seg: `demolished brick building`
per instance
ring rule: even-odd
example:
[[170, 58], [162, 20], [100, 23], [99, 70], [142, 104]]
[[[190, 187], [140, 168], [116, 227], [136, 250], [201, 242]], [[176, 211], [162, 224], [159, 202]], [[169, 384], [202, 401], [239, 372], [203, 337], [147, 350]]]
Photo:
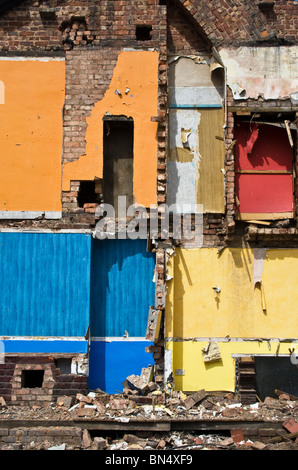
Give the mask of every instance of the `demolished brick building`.
[[[198, 390], [239, 392], [243, 401], [268, 396], [277, 388], [297, 396], [298, 388], [295, 347], [298, 336], [296, 313], [298, 253], [296, 168], [298, 92], [297, 1], [170, 0], [34, 1], [0, 1], [0, 72], [1, 154], [0, 213], [1, 343], [4, 355], [0, 368], [0, 394], [10, 403], [21, 404], [33, 398], [46, 403], [60, 395], [100, 389], [110, 393], [121, 392], [125, 378], [151, 365], [154, 379], [161, 388], [168, 383], [185, 393]], [[105, 203], [115, 209], [114, 214], [104, 214]]]

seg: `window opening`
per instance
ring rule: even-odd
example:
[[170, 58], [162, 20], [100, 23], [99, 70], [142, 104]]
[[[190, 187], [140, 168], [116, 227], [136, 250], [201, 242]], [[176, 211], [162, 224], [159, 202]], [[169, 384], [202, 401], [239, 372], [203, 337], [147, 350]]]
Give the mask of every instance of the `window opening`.
[[71, 369], [72, 359], [70, 358], [59, 358], [55, 360], [55, 366], [60, 369], [61, 374], [71, 374]]
[[84, 204], [89, 203], [97, 203], [99, 204], [101, 200], [100, 196], [101, 188], [98, 188], [98, 183], [95, 181], [81, 181], [78, 196], [78, 203], [79, 207], [84, 207]]
[[257, 116], [253, 115], [250, 120], [238, 119], [235, 125], [235, 194], [237, 218], [241, 220], [268, 220], [292, 218], [294, 214], [293, 163], [293, 146], [294, 136], [290, 125], [292, 116], [271, 114], [265, 115], [258, 114]]
[[139, 41], [144, 41], [151, 40], [152, 26], [143, 25], [140, 25], [136, 26], [136, 39]]

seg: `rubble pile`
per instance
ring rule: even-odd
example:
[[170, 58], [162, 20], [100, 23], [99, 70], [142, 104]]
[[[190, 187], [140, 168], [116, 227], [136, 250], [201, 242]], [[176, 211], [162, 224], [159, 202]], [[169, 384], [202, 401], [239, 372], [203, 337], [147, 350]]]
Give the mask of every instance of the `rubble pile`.
[[[276, 391], [276, 397], [266, 397], [264, 401], [248, 404], [241, 404], [234, 393], [210, 393], [202, 390], [189, 394], [172, 390], [169, 384], [164, 391], [159, 389], [148, 374], [146, 377], [131, 376], [126, 379], [122, 393], [111, 395], [98, 389], [90, 392], [88, 395], [78, 394], [74, 397], [64, 396], [60, 397], [48, 407], [7, 405], [4, 399], [0, 397], [0, 420], [39, 420], [43, 427], [47, 421], [70, 421], [69, 425], [87, 422], [106, 421], [115, 423], [115, 430], [119, 430], [119, 423], [157, 422], [192, 422], [194, 431], [196, 427], [195, 422], [226, 422], [230, 424], [229, 432], [210, 433], [201, 431], [163, 432], [145, 431], [147, 432], [126, 431], [114, 438], [110, 435], [90, 435], [89, 431], [82, 427], [82, 448], [88, 450], [122, 450], [213, 449], [245, 449], [258, 450], [278, 448], [298, 448], [298, 398]], [[267, 423], [263, 435], [257, 439], [249, 439], [238, 426], [239, 421], [249, 423]], [[54, 448], [69, 449], [62, 443]], [[277, 423], [281, 423], [281, 431], [273, 427]], [[268, 423], [272, 423], [272, 428], [268, 427]]]

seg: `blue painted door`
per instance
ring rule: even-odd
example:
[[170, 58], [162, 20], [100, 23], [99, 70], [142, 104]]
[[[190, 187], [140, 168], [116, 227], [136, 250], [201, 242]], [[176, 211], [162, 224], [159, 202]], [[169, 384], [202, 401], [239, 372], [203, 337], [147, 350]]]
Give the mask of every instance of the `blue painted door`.
[[154, 304], [155, 292], [154, 275], [155, 259], [154, 254], [146, 252], [146, 240], [92, 240], [91, 263], [90, 314], [90, 330], [91, 338], [89, 368], [89, 389], [99, 388], [110, 393], [116, 393], [123, 390], [122, 384], [128, 375], [134, 374], [139, 375], [142, 368], [152, 364], [152, 356], [145, 352], [145, 346], [149, 344], [145, 339], [149, 307]]

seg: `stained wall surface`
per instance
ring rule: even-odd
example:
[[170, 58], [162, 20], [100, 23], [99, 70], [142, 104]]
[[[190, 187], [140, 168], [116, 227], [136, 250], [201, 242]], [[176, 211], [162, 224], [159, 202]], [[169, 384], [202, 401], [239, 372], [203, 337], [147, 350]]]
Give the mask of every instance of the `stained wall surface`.
[[192, 56], [175, 58], [169, 61], [169, 147], [167, 167], [168, 176], [167, 185], [167, 202], [169, 206], [176, 204], [178, 212], [194, 212], [195, 205], [202, 205], [204, 213], [224, 213], [224, 156], [223, 133], [224, 119], [223, 92], [222, 67], [211, 57]]

